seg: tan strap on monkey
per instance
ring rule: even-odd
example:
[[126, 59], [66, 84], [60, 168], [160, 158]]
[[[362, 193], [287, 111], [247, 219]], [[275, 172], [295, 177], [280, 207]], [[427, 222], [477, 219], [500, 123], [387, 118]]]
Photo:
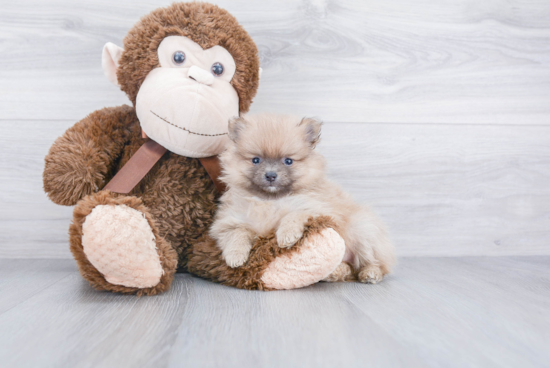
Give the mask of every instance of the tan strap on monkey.
[[[167, 151], [167, 149], [151, 139], [148, 139], [113, 178], [109, 182], [103, 189], [117, 193], [128, 194], [145, 176]], [[199, 159], [201, 163], [214, 183], [217, 189], [220, 194], [225, 191], [225, 184], [219, 180], [221, 170], [221, 166], [217, 155], [212, 157], [202, 158]]]
[[226, 190], [226, 184], [219, 180], [221, 173], [221, 164], [218, 156], [210, 156], [212, 157], [200, 158], [199, 159], [201, 163], [214, 183], [217, 190], [220, 194], [224, 193]]

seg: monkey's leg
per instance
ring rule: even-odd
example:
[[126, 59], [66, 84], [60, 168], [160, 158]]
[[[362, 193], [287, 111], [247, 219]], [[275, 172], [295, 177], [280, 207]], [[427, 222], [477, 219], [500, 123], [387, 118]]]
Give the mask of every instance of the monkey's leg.
[[204, 278], [227, 285], [245, 289], [269, 290], [298, 288], [310, 285], [324, 279], [332, 273], [341, 263], [345, 252], [345, 246], [344, 241], [333, 228], [332, 224], [328, 218], [320, 217], [307, 221], [303, 237], [291, 248], [282, 248], [278, 245], [275, 233], [257, 240], [252, 249], [248, 261], [242, 266], [238, 268], [230, 268], [221, 256], [221, 251], [216, 245], [214, 240], [208, 237], [194, 245], [188, 257], [188, 271]]
[[75, 208], [70, 229], [70, 247], [83, 277], [96, 289], [139, 295], [154, 295], [165, 291], [170, 287], [177, 265], [177, 254], [170, 244], [159, 235], [151, 215], [139, 198], [114, 194], [106, 190], [86, 197], [80, 201]]

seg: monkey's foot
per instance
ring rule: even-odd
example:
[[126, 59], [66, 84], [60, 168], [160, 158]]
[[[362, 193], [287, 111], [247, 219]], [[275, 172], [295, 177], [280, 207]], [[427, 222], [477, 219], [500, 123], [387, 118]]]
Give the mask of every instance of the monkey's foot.
[[332, 228], [325, 228], [319, 232], [308, 236], [303, 242], [299, 250], [292, 253], [281, 255], [268, 265], [261, 278], [265, 286], [272, 289], [289, 289], [298, 288], [310, 285], [326, 278], [341, 264], [345, 251], [345, 246], [343, 238]]
[[163, 273], [156, 245], [156, 240], [151, 228], [142, 213], [125, 205], [97, 205], [87, 217], [83, 225], [83, 236], [82, 241], [84, 252], [89, 260], [104, 276], [107, 281], [113, 284], [139, 288], [153, 287], [158, 284]]
[[177, 264], [177, 257], [174, 250], [158, 234], [147, 210], [136, 197], [116, 197], [108, 192], [101, 192], [82, 200], [75, 209], [74, 220], [71, 229], [71, 249], [79, 265], [81, 273], [96, 289], [152, 295], [165, 290], [169, 287]]

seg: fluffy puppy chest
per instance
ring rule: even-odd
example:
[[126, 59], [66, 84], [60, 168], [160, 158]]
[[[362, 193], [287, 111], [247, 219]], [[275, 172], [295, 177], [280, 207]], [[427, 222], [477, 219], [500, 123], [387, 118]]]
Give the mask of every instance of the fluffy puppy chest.
[[293, 211], [299, 211], [318, 206], [313, 199], [305, 196], [297, 195], [290, 195], [277, 199], [266, 200], [256, 197], [247, 197], [240, 201], [235, 210], [240, 213], [241, 220], [247, 223], [255, 233], [261, 236], [265, 236], [271, 231], [278, 228], [282, 218]]

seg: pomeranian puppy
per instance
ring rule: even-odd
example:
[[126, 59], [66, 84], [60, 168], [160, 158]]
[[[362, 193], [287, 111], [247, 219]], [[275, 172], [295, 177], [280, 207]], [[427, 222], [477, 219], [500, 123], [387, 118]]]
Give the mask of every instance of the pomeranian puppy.
[[319, 141], [322, 123], [317, 119], [265, 114], [232, 119], [229, 124], [229, 137], [231, 141], [226, 151], [221, 155], [222, 173], [221, 180], [227, 184], [227, 190], [220, 199], [220, 205], [210, 232], [217, 243], [227, 264], [231, 267], [238, 267], [246, 263], [255, 238], [276, 230], [276, 239], [280, 247], [291, 247], [302, 237], [305, 223], [312, 217], [331, 216], [345, 242], [346, 254], [344, 261], [325, 281], [341, 281], [355, 278], [361, 282], [374, 283], [381, 281], [384, 275], [389, 273], [395, 261], [393, 248], [383, 224], [369, 209], [358, 205], [337, 185], [326, 178], [325, 158], [314, 149]]

